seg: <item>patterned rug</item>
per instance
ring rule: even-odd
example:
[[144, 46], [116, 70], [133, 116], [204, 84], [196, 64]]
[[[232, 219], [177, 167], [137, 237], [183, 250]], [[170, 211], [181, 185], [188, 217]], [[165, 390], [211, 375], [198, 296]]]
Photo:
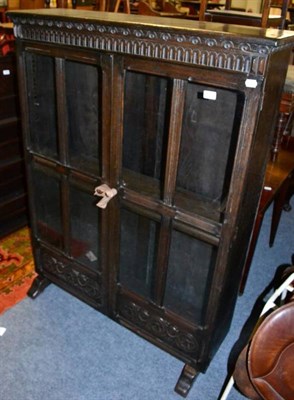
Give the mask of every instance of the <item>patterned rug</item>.
[[0, 314], [13, 306], [24, 298], [35, 276], [31, 244], [30, 239], [30, 235], [28, 227], [25, 227], [8, 236], [7, 236], [0, 240]]

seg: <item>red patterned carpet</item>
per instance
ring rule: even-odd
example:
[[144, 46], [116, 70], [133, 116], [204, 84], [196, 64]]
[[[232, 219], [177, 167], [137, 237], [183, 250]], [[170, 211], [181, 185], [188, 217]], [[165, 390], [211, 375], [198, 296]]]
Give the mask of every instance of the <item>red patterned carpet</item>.
[[28, 227], [25, 227], [8, 236], [7, 236], [0, 240], [0, 314], [13, 306], [25, 297], [35, 275], [30, 236]]

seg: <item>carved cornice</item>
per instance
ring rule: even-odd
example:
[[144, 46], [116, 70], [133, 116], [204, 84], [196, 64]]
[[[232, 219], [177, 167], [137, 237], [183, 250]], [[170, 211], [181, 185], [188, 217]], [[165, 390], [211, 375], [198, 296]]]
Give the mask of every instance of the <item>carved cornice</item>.
[[136, 27], [132, 24], [108, 23], [97, 21], [58, 19], [33, 15], [28, 17], [12, 15], [16, 37], [27, 40], [80, 47], [155, 59], [215, 68], [236, 71], [248, 74], [263, 75], [267, 56], [277, 48], [254, 40], [243, 41], [240, 37], [219, 34], [208, 31], [194, 31], [165, 30], [161, 27], [145, 26]]

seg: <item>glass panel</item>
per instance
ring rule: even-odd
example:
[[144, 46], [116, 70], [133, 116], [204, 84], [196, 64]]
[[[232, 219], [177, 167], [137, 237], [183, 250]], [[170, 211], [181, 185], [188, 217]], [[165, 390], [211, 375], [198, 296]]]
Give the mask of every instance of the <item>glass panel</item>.
[[36, 213], [37, 227], [37, 235], [43, 240], [57, 247], [63, 249], [61, 221], [61, 207], [60, 182], [56, 177], [49, 175], [40, 169], [32, 169], [32, 176], [34, 183], [34, 200]]
[[69, 149], [70, 165], [79, 169], [97, 174], [99, 174], [99, 108], [99, 92], [100, 86], [99, 84], [100, 72], [96, 66], [67, 60], [65, 63], [66, 85], [66, 97], [68, 113], [69, 145]]
[[[175, 201], [178, 206], [184, 206], [189, 196], [193, 195], [201, 201], [214, 203], [219, 207], [227, 194], [236, 144], [240, 121], [240, 114], [242, 104], [238, 103], [238, 93], [232, 91], [212, 88], [192, 83], [188, 83], [185, 101], [185, 108], [183, 120], [182, 133], [177, 181], [177, 193]], [[217, 98], [210, 100], [205, 99], [207, 93]]]
[[194, 323], [201, 323], [203, 310], [209, 275], [214, 267], [216, 255], [216, 248], [213, 246], [174, 229], [172, 235], [168, 267], [168, 271], [164, 303], [165, 307], [187, 319]]
[[71, 228], [71, 255], [76, 259], [86, 266], [96, 270], [98, 269], [99, 261], [99, 251], [98, 246], [99, 238], [98, 234], [99, 218], [99, 211], [95, 204], [96, 202], [92, 195], [78, 189], [78, 188], [71, 186], [70, 189], [70, 206]]
[[55, 84], [54, 60], [52, 57], [27, 53], [26, 56], [26, 65], [28, 96], [28, 102], [30, 126], [30, 137], [32, 150], [36, 152], [55, 159], [58, 157], [57, 136], [57, 114], [55, 104], [56, 99]]
[[122, 208], [121, 213], [121, 232], [120, 255], [120, 282], [129, 289], [139, 294], [148, 298], [153, 298], [154, 284], [154, 277], [156, 265], [157, 246], [159, 231], [159, 224], [148, 218]]
[[127, 72], [125, 83], [124, 118], [123, 161], [123, 178], [128, 186], [136, 190], [158, 197], [162, 188], [161, 182], [163, 181], [167, 136], [167, 114], [170, 107], [168, 103], [168, 96], [170, 81], [166, 78], [139, 73], [131, 72]]

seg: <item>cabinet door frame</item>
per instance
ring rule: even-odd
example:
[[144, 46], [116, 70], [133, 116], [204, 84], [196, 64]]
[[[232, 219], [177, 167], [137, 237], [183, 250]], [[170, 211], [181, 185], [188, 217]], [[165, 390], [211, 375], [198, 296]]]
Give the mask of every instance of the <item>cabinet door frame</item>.
[[[148, 61], [129, 56], [116, 56], [113, 95], [114, 100], [112, 117], [114, 121], [111, 148], [111, 164], [115, 166], [112, 177], [112, 183], [117, 185], [122, 202], [127, 202], [130, 208], [143, 207], [163, 216], [165, 229], [170, 232], [170, 221], [173, 219], [197, 231], [199, 236], [204, 240], [215, 244], [219, 247], [215, 270], [212, 277], [211, 290], [207, 303], [217, 303], [214, 292], [218, 290], [221, 273], [225, 270], [225, 263], [228, 258], [229, 247], [234, 234], [232, 227], [235, 223], [242, 198], [242, 183], [246, 175], [246, 168], [254, 135], [254, 129], [258, 114], [255, 109], [260, 107], [262, 84], [262, 79], [254, 77], [258, 86], [254, 90], [246, 86], [246, 76], [239, 72], [211, 70], [211, 68], [170, 65], [162, 61]], [[127, 188], [122, 176], [123, 113], [124, 101], [124, 79], [127, 71], [131, 71], [173, 79], [175, 83], [171, 105], [181, 116], [183, 112], [183, 100], [178, 100], [185, 87], [185, 82], [196, 82], [203, 85], [239, 92], [243, 97], [243, 110], [240, 120], [238, 137], [235, 150], [234, 163], [228, 193], [227, 206], [222, 221], [216, 222], [200, 215], [194, 215], [186, 211], [175, 209], [172, 203], [172, 194], [175, 189], [175, 173], [170, 173], [173, 169], [175, 172], [178, 160], [180, 127], [178, 123], [179, 119], [171, 117], [168, 147], [170, 155], [167, 160], [167, 170], [165, 176], [164, 191], [165, 195], [162, 200], [155, 200]], [[113, 315], [115, 315], [116, 299], [116, 292], [119, 269], [119, 253], [113, 257], [111, 264], [113, 268], [111, 279], [111, 290], [110, 303], [113, 308]], [[163, 263], [157, 278], [160, 283], [157, 289], [157, 296], [158, 304], [162, 305], [167, 266]], [[112, 231], [115, 241], [115, 248], [119, 249], [119, 222]], [[166, 249], [166, 253], [162, 260], [166, 258], [168, 251], [169, 241], [166, 234], [160, 235], [165, 238], [160, 247]], [[223, 230], [227, 231], [226, 238], [219, 243], [219, 239]], [[212, 316], [205, 313], [205, 322], [212, 321]], [[117, 208], [114, 220], [119, 221], [119, 212]]]
[[[29, 42], [23, 42], [18, 50], [19, 54], [18, 60], [19, 64], [19, 83], [22, 88], [21, 106], [23, 118], [24, 146], [27, 169], [28, 190], [32, 195], [34, 186], [31, 171], [32, 163], [35, 162], [59, 176], [62, 188], [61, 193], [62, 232], [65, 251], [59, 251], [61, 256], [68, 258], [70, 243], [69, 186], [72, 179], [78, 187], [92, 195], [95, 201], [94, 192], [95, 187], [102, 183], [109, 181], [109, 175], [110, 165], [109, 161], [110, 131], [111, 90], [112, 80], [112, 55], [98, 53], [94, 51], [90, 52], [88, 50], [61, 48], [56, 46], [41, 44], [33, 44]], [[99, 112], [102, 118], [100, 134], [101, 138], [100, 157], [100, 174], [82, 171], [69, 165], [68, 140], [67, 113], [65, 87], [65, 64], [66, 60], [89, 65], [97, 66], [101, 71], [101, 108]], [[55, 159], [33, 151], [30, 141], [29, 108], [25, 93], [27, 93], [27, 74], [25, 57], [26, 53], [52, 57], [54, 63], [55, 85], [57, 108], [57, 125], [59, 158]], [[103, 306], [98, 310], [107, 313], [108, 308], [108, 285], [107, 258], [109, 242], [108, 230], [109, 222], [109, 214], [107, 209], [104, 213], [97, 209], [101, 216], [101, 225], [100, 229], [101, 237], [100, 244], [101, 262], [100, 269], [102, 278], [103, 298]], [[37, 237], [37, 219], [34, 212], [35, 208], [33, 196], [30, 196], [31, 221], [36, 261], [36, 271], [42, 275], [47, 275], [42, 266], [40, 254], [40, 245], [55, 250]], [[88, 272], [94, 281], [98, 273]], [[51, 275], [49, 279], [60, 285], [60, 282]], [[78, 268], [82, 271], [88, 271], [81, 264]], [[92, 305], [89, 299], [82, 299]], [[63, 287], [70, 292], [70, 287]], [[80, 296], [73, 291], [75, 295]]]

